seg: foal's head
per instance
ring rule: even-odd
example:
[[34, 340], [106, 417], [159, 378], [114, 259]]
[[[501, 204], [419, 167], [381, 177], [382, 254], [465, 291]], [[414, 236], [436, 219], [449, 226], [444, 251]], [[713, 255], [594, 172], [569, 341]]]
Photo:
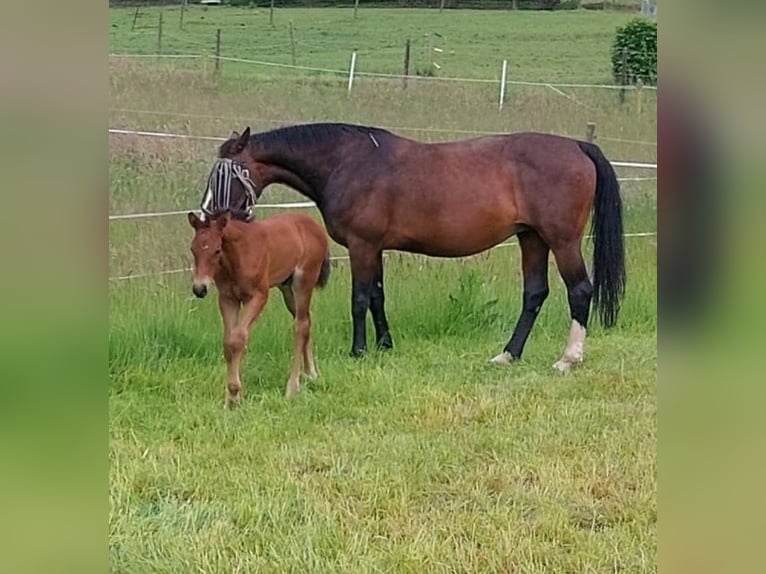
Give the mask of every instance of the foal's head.
[[196, 214], [189, 212], [188, 217], [189, 222], [196, 232], [191, 245], [191, 250], [194, 258], [193, 293], [200, 298], [204, 298], [212, 281], [221, 264], [223, 241], [223, 232], [231, 217], [231, 213], [227, 211], [219, 215], [217, 214], [210, 219], [203, 221]]

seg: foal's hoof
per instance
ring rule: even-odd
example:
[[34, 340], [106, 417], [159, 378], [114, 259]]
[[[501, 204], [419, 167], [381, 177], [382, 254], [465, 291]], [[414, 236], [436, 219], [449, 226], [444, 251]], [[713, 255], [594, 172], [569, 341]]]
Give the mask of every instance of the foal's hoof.
[[232, 410], [240, 406], [241, 402], [241, 393], [236, 395], [227, 395], [225, 406], [227, 409]]
[[497, 365], [504, 365], [502, 366], [513, 364], [514, 360], [513, 356], [509, 352], [505, 351], [496, 356], [490, 360], [490, 363]]
[[294, 397], [300, 393], [301, 391], [300, 385], [295, 384], [297, 385], [288, 384], [285, 394], [286, 399], [290, 399]]

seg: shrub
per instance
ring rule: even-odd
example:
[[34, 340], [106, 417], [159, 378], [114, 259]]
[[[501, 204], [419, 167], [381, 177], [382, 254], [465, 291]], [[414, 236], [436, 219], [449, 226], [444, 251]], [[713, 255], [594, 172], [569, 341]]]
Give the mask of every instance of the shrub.
[[[612, 49], [612, 68], [616, 83], [621, 83], [624, 76], [629, 84], [635, 84], [639, 79], [645, 84], [656, 85], [657, 79], [657, 26], [656, 22], [641, 18], [636, 18], [618, 29]], [[626, 51], [625, 68], [623, 71], [623, 51]]]

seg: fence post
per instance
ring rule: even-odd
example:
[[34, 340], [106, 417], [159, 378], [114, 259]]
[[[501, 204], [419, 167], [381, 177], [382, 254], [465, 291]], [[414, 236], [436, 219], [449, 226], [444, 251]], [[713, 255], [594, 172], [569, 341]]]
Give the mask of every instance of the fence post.
[[441, 0], [440, 2], [440, 6], [439, 10], [440, 14], [443, 10], [445, 5], [445, 0]]
[[158, 36], [157, 39], [157, 53], [158, 55], [162, 53], [162, 42], [163, 20], [163, 11], [161, 10], [159, 14]]
[[640, 116], [642, 113], [642, 99], [643, 85], [643, 81], [639, 78], [636, 85], [636, 96], [637, 114]]
[[215, 62], [215, 70], [217, 73], [220, 72], [220, 66], [221, 62], [220, 58], [221, 52], [221, 30], [222, 29], [218, 28], [216, 34], [216, 39]]
[[183, 0], [182, 5], [181, 3], [180, 18], [180, 24], [179, 26], [181, 30], [183, 30], [184, 14], [187, 4], [187, 0]]
[[289, 29], [291, 48], [292, 65], [295, 66], [296, 64], [296, 49], [295, 45], [294, 32], [293, 22], [294, 21], [290, 20], [289, 25]]
[[356, 19], [358, 10], [359, 0], [355, 0], [354, 7], [354, 19]]
[[350, 96], [353, 84], [356, 61], [357, 53], [358, 52], [354, 51], [352, 53], [349, 72], [348, 85], [348, 95]]
[[507, 60], [503, 60], [501, 74], [500, 88], [499, 103], [499, 111], [502, 111], [504, 103], [506, 86], [507, 66]]
[[627, 59], [627, 48], [623, 48], [622, 53], [621, 61], [622, 65], [621, 74], [621, 88], [619, 92], [619, 100], [621, 104], [625, 102], [626, 94], [626, 87], [628, 83]]
[[411, 40], [407, 39], [405, 45], [405, 50], [404, 57], [402, 85], [403, 89], [406, 89], [407, 87], [409, 73], [410, 59], [410, 41]]
[[140, 7], [140, 5], [137, 5], [135, 11], [131, 29], [131, 31], [134, 31], [139, 13]]
[[271, 0], [270, 5], [269, 22], [272, 27], [274, 24], [274, 6], [275, 0]]
[[588, 122], [586, 126], [586, 134], [585, 138], [587, 142], [592, 143], [595, 141], [595, 130], [596, 126], [594, 122]]

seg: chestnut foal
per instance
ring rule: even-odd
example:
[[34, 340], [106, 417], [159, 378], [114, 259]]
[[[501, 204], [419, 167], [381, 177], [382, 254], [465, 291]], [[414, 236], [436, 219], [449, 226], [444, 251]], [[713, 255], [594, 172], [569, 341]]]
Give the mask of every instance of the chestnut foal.
[[330, 265], [328, 242], [324, 228], [308, 216], [301, 214], [280, 214], [261, 221], [246, 222], [232, 218], [231, 212], [226, 211], [203, 221], [194, 213], [188, 213], [188, 219], [195, 232], [191, 249], [194, 256], [193, 293], [200, 298], [204, 298], [212, 281], [219, 291], [219, 305], [224, 327], [224, 355], [227, 363], [228, 379], [227, 405], [232, 406], [239, 402], [241, 393], [240, 364], [252, 327], [264, 308], [271, 287], [278, 287], [282, 293], [286, 306], [294, 318], [295, 354], [286, 390], [287, 398], [299, 392], [301, 367], [306, 375], [314, 380], [318, 375], [313, 356], [310, 332], [310, 303], [314, 289], [325, 285], [329, 277]]

